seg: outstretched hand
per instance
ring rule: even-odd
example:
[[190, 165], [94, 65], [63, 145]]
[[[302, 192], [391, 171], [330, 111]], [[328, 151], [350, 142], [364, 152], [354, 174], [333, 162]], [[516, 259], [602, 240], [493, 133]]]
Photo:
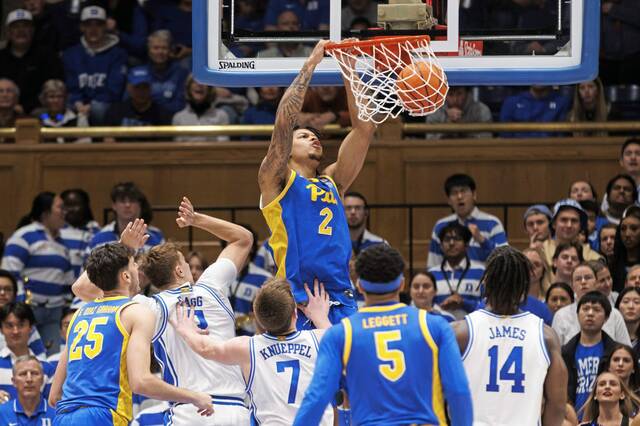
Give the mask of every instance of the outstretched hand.
[[195, 218], [195, 211], [193, 205], [185, 195], [182, 200], [178, 209], [178, 217], [176, 218], [176, 222], [180, 229], [189, 226], [193, 226]]
[[125, 228], [122, 232], [120, 238], [120, 243], [134, 250], [138, 250], [141, 249], [149, 238], [149, 236], [147, 233], [147, 225], [145, 224], [143, 219], [136, 219], [132, 222], [129, 222]]
[[320, 40], [316, 45], [310, 55], [308, 60], [311, 64], [316, 65], [320, 63], [324, 57], [325, 53], [325, 46], [331, 41], [327, 40]]
[[324, 328], [330, 326], [328, 315], [330, 308], [330, 301], [328, 293], [324, 290], [324, 285], [316, 278], [314, 281], [314, 290], [312, 294], [306, 282], [304, 284], [304, 288], [308, 298], [308, 303], [305, 305], [299, 304], [298, 307], [314, 324], [318, 328]]

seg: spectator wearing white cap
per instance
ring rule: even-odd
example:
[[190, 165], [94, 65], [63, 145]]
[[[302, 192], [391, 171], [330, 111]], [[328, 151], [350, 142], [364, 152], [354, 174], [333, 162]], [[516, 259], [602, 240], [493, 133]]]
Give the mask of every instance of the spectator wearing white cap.
[[[553, 237], [543, 242], [542, 246], [545, 256], [545, 261], [550, 269], [553, 264], [553, 255], [558, 244], [566, 243], [579, 242], [579, 235], [582, 230], [587, 230], [588, 226], [588, 217], [586, 213], [579, 203], [573, 199], [567, 198], [557, 202], [554, 207], [551, 225], [553, 232]], [[595, 260], [599, 260], [603, 257], [599, 253], [591, 249], [588, 243], [582, 244], [582, 256], [585, 261]]]
[[16, 9], [8, 14], [5, 23], [7, 27], [8, 43], [6, 47], [0, 51], [0, 77], [8, 78], [15, 82], [20, 89], [20, 102], [24, 112], [28, 113], [38, 105], [38, 99], [39, 91], [45, 81], [54, 78], [61, 78], [63, 74], [62, 65], [56, 53], [33, 43], [34, 35], [33, 17], [29, 11], [22, 9]]
[[123, 94], [126, 78], [127, 53], [116, 45], [120, 42], [117, 36], [107, 33], [106, 22], [106, 13], [103, 8], [96, 6], [89, 6], [82, 9], [80, 17], [80, 27], [82, 35], [80, 43], [64, 51], [63, 56], [69, 100], [80, 111], [89, 112], [90, 121], [91, 125], [102, 124], [106, 112], [110, 105], [120, 100]]

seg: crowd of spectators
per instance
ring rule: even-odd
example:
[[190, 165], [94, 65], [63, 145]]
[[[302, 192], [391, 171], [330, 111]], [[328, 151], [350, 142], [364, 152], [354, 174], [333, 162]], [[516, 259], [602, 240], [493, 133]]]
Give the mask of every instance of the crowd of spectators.
[[[620, 173], [610, 179], [606, 188], [596, 188], [588, 181], [567, 182], [567, 196], [551, 206], [536, 203], [525, 210], [522, 224], [528, 239], [523, 250], [531, 265], [529, 291], [520, 308], [539, 317], [555, 330], [563, 347], [562, 353], [569, 372], [569, 399], [579, 419], [596, 409], [597, 384], [608, 371], [626, 385], [635, 402], [639, 388], [636, 373], [640, 351], [640, 139], [630, 138], [620, 148]], [[141, 217], [148, 225], [149, 237], [138, 256], [164, 241], [163, 231], [153, 226], [152, 204], [134, 182], [120, 182], [110, 192], [114, 220], [100, 226], [92, 214], [89, 194], [77, 187], [59, 193], [43, 192], [36, 195], [30, 211], [20, 221], [4, 247], [0, 269], [0, 369], [15, 369], [24, 355], [38, 360], [45, 397], [70, 317], [81, 302], [71, 298], [70, 286], [81, 274], [85, 260], [92, 249], [116, 240], [129, 222]], [[412, 272], [404, 297], [407, 302], [453, 321], [484, 307], [483, 276], [487, 259], [495, 248], [510, 243], [500, 219], [478, 208], [477, 199], [482, 190], [468, 174], [452, 174], [443, 183], [444, 195], [453, 213], [435, 222], [431, 235], [426, 267]], [[243, 225], [254, 234], [254, 246], [236, 281], [223, 290], [228, 297], [236, 315], [238, 333], [251, 336], [256, 330], [251, 304], [263, 283], [276, 273], [267, 240], [259, 244], [259, 236], [247, 225]], [[365, 195], [349, 191], [344, 197], [343, 204], [352, 244], [353, 258], [364, 249], [376, 244], [386, 244], [385, 238], [366, 229], [370, 212]], [[197, 251], [185, 256], [196, 281], [208, 265], [206, 257]], [[16, 398], [20, 391], [18, 382], [0, 374], [0, 399]], [[140, 276], [141, 291], [151, 295], [156, 289], [142, 272]], [[364, 300], [354, 287], [358, 304]]]
[[[11, 0], [3, 3], [5, 47], [0, 50], [0, 127], [13, 127], [18, 117], [37, 117], [43, 127], [55, 127], [236, 124], [272, 124], [283, 89], [274, 87], [232, 89], [199, 85], [191, 76], [191, 0]], [[571, 87], [452, 87], [443, 108], [426, 118], [426, 123], [544, 122], [599, 122], [640, 118], [640, 108], [628, 106], [640, 102], [628, 93], [629, 85], [638, 84], [640, 56], [640, 33], [638, 12], [628, 0], [602, 3], [601, 78]], [[281, 32], [327, 30], [329, 26], [329, 0], [240, 0], [235, 3], [236, 28], [240, 31], [276, 31]], [[552, 0], [470, 0], [461, 3], [461, 29], [509, 28], [534, 29], [546, 28], [557, 18], [558, 9]], [[350, 125], [343, 87], [313, 87], [308, 93], [303, 109], [305, 124], [320, 128], [326, 124]], [[301, 42], [258, 44], [228, 44], [229, 54], [241, 57], [254, 56], [263, 58], [296, 56], [307, 57], [311, 47]], [[370, 28], [376, 20], [377, 0], [349, 0], [343, 2], [342, 23], [345, 30]], [[486, 53], [529, 54], [555, 54], [561, 47], [562, 39], [550, 41], [485, 43]], [[428, 134], [425, 138], [489, 137], [491, 132]], [[542, 132], [496, 134], [505, 137], [545, 137], [553, 134]], [[89, 138], [59, 139], [54, 142], [92, 142]], [[423, 118], [405, 116], [405, 120], [425, 122]], [[195, 140], [199, 138], [182, 137], [177, 140]]]

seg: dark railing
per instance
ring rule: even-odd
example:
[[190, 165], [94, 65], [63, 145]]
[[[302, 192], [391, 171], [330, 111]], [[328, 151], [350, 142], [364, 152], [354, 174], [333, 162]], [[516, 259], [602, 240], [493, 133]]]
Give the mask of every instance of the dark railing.
[[[400, 203], [398, 204], [373, 204], [369, 205], [369, 210], [405, 209], [408, 215], [407, 219], [408, 247], [409, 264], [413, 269], [414, 253], [414, 214], [416, 209], [433, 208], [449, 208], [450, 206], [444, 203]], [[539, 202], [530, 202], [528, 203], [486, 203], [478, 204], [478, 208], [497, 208], [502, 209], [502, 221], [505, 231], [509, 228], [509, 208], [526, 208], [534, 204], [538, 204], [553, 205], [553, 203]], [[252, 211], [259, 212], [258, 206], [230, 206], [226, 207], [198, 206], [198, 211], [211, 213], [220, 212], [228, 212], [230, 215], [230, 220], [235, 223], [238, 211]], [[153, 206], [153, 212], [176, 212], [177, 210], [175, 206]], [[109, 208], [105, 208], [103, 212], [103, 219], [105, 224], [112, 220], [113, 211]], [[188, 229], [188, 246], [189, 250], [193, 250], [193, 230], [190, 226]]]

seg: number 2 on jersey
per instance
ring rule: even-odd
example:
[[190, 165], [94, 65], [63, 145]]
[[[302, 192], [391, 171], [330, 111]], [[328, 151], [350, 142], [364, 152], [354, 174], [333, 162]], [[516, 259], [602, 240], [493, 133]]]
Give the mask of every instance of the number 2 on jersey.
[[[77, 334], [76, 335], [71, 344], [68, 357], [69, 361], [81, 360], [83, 353], [87, 358], [92, 359], [101, 353], [103, 346], [104, 337], [102, 333], [96, 332], [95, 327], [108, 324], [108, 317], [95, 317], [90, 323], [86, 320], [82, 320], [75, 324], [72, 331]], [[88, 343], [82, 346], [78, 347], [79, 342], [86, 335], [86, 340]]]
[[323, 219], [318, 228], [318, 233], [322, 235], [328, 235], [328, 236], [332, 235], [332, 227], [328, 226], [331, 221], [333, 217], [333, 213], [329, 207], [325, 207], [320, 211], [320, 215]]
[[[511, 392], [516, 393], [524, 393], [524, 389], [523, 382], [526, 376], [522, 371], [522, 366], [523, 346], [514, 346], [509, 355], [501, 367], [499, 373], [499, 377], [500, 381], [512, 381]], [[486, 386], [486, 392], [500, 392], [500, 387], [497, 382], [498, 378], [498, 346], [494, 344], [488, 351], [490, 362], [489, 382]]]
[[288, 403], [291, 404], [295, 403], [296, 397], [299, 378], [300, 368], [299, 360], [289, 360], [276, 362], [277, 373], [281, 373], [285, 371], [285, 369], [292, 368], [292, 373], [291, 380], [288, 397]]

